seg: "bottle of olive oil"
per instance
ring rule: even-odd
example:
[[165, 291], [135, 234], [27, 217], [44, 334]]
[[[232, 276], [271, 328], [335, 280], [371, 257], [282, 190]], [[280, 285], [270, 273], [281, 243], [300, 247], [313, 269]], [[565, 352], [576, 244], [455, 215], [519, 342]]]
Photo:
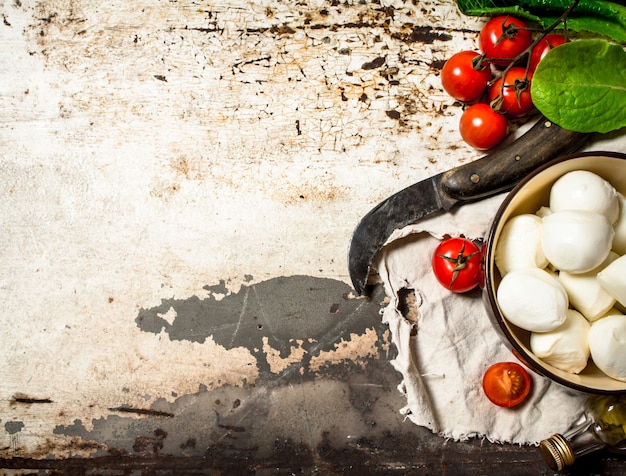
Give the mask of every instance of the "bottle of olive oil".
[[540, 442], [539, 448], [544, 459], [552, 470], [559, 471], [574, 464], [577, 458], [596, 451], [603, 450], [618, 454], [626, 455], [626, 395], [620, 396], [601, 396], [595, 395], [589, 397], [585, 405], [585, 420], [568, 431], [561, 434], [555, 434]]

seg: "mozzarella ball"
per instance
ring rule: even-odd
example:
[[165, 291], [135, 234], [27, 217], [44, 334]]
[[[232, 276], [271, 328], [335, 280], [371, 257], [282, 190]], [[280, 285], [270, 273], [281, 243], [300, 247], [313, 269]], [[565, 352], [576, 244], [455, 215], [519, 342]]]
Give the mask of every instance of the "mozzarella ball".
[[564, 174], [551, 186], [549, 207], [554, 212], [569, 210], [585, 210], [601, 214], [607, 217], [611, 224], [617, 220], [619, 212], [618, 198], [616, 189], [607, 181], [593, 172], [582, 170], [577, 170]]
[[588, 336], [591, 357], [598, 368], [607, 375], [617, 380], [626, 381], [626, 353], [624, 350], [626, 347], [626, 316], [622, 315], [612, 315], [601, 319], [591, 324]]
[[615, 235], [613, 241], [613, 250], [617, 253], [621, 255], [626, 254], [626, 198], [623, 194], [618, 194], [618, 200], [620, 208], [620, 212], [619, 216], [617, 220], [614, 224]]
[[597, 274], [597, 279], [602, 288], [614, 298], [623, 306], [626, 306], [626, 255], [623, 255], [610, 263]]
[[560, 272], [558, 278], [568, 295], [570, 305], [580, 312], [584, 317], [590, 321], [594, 321], [606, 314], [615, 304], [615, 299], [601, 285], [597, 278], [597, 273], [618, 257], [616, 253], [610, 252], [604, 263], [598, 268], [586, 273], [573, 274], [563, 271]]
[[542, 220], [538, 216], [531, 214], [522, 214], [514, 217], [507, 221], [501, 232], [495, 251], [495, 262], [501, 274], [504, 275], [512, 270], [526, 267], [543, 268], [548, 265], [548, 261], [545, 255], [541, 244], [542, 236]]
[[564, 323], [552, 331], [541, 333], [531, 332], [530, 346], [533, 353], [538, 357], [554, 367], [567, 372], [578, 374], [586, 367], [590, 353], [588, 342], [589, 323], [583, 315], [572, 309], [567, 309]]
[[543, 218], [543, 229], [542, 246], [545, 254], [550, 263], [560, 270], [572, 273], [582, 273], [590, 271], [599, 266], [607, 257], [611, 249], [614, 233], [613, 227], [606, 217], [598, 213], [581, 210], [566, 210], [553, 213]]
[[556, 278], [544, 270], [533, 268], [524, 268], [512, 271], [504, 276], [497, 290], [497, 299], [504, 317], [513, 324], [523, 329], [536, 332], [543, 332], [550, 331], [558, 327], [565, 321], [568, 304], [568, 298], [566, 292]]

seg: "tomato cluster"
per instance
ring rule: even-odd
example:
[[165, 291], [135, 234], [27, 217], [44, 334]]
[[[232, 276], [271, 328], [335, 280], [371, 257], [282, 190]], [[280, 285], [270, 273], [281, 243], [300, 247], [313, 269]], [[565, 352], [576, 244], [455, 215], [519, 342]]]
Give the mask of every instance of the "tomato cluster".
[[453, 98], [467, 105], [460, 120], [459, 131], [464, 141], [476, 149], [485, 150], [495, 147], [505, 138], [508, 132], [509, 120], [521, 118], [532, 112], [534, 108], [530, 92], [530, 85], [533, 73], [539, 62], [551, 49], [567, 41], [564, 36], [557, 34], [542, 35], [534, 41], [532, 31], [523, 20], [509, 16], [497, 16], [490, 19], [482, 28], [478, 37], [479, 51], [462, 51], [455, 54], [447, 60], [441, 71], [441, 80], [444, 90]]

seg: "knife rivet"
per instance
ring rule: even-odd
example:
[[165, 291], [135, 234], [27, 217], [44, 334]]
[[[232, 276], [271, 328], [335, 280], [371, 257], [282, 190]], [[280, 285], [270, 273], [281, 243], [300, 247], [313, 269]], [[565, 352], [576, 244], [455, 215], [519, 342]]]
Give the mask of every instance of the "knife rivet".
[[519, 161], [521, 160], [521, 156], [520, 155], [516, 155], [515, 157], [515, 161]]
[[477, 183], [481, 180], [480, 179], [479, 175], [474, 173], [470, 177], [471, 182], [473, 183]]
[[544, 127], [548, 128], [552, 126], [552, 122], [551, 121], [547, 121], [544, 123]]

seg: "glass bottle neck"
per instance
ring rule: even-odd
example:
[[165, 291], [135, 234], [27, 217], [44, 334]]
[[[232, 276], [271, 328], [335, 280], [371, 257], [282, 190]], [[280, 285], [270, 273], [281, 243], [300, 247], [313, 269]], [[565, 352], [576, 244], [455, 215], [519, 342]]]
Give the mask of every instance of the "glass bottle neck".
[[593, 452], [598, 451], [607, 447], [608, 444], [599, 439], [591, 427], [588, 427], [586, 430], [579, 434], [571, 437], [568, 441], [574, 456], [574, 460], [580, 457]]
[[544, 459], [551, 469], [559, 471], [573, 464], [577, 458], [602, 449], [622, 455], [626, 455], [626, 395], [616, 396], [590, 396], [585, 404], [584, 420], [566, 432], [554, 435], [540, 442], [540, 450]]
[[540, 444], [540, 450], [544, 459], [550, 468], [556, 471], [559, 471], [573, 464], [576, 459], [590, 453], [606, 448], [607, 444], [600, 440], [592, 429], [592, 421], [588, 420], [574, 427], [568, 431], [562, 434], [556, 434], [544, 440]]

